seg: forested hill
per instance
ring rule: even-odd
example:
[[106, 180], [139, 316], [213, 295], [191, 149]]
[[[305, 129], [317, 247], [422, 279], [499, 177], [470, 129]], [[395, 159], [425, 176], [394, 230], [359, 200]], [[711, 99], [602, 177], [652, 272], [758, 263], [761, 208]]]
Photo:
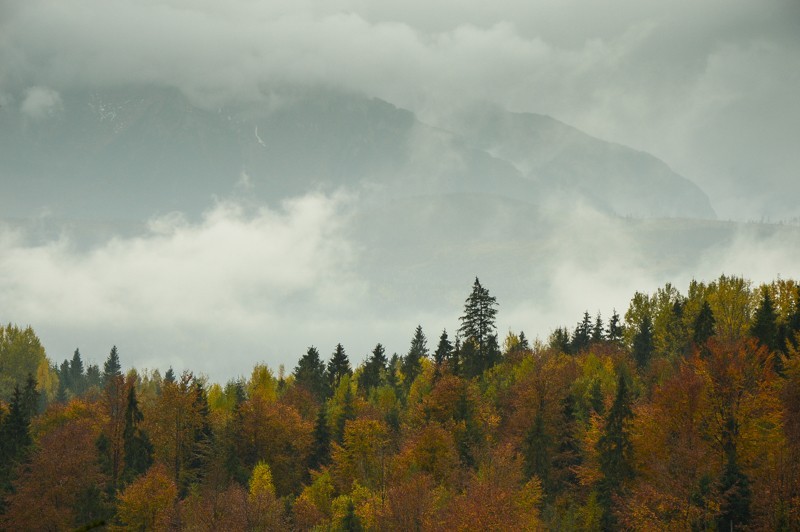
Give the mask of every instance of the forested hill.
[[0, 326], [0, 476], [2, 529], [359, 530], [718, 529], [797, 530], [800, 515], [800, 286], [784, 278], [758, 287], [743, 278], [723, 276], [711, 282], [692, 282], [683, 293], [669, 284], [653, 293], [634, 293], [628, 309], [576, 316], [576, 324], [555, 328], [547, 341], [529, 341], [521, 331], [504, 334], [496, 330], [496, 317], [502, 310], [489, 289], [476, 278], [452, 330], [426, 332], [421, 324], [411, 335], [409, 352], [389, 355], [379, 342], [363, 361], [342, 346], [309, 347], [289, 373], [256, 363], [248, 377], [217, 384], [190, 371], [123, 369], [124, 354], [113, 348], [102, 364], [86, 364], [78, 350], [64, 362], [50, 361], [31, 327]]

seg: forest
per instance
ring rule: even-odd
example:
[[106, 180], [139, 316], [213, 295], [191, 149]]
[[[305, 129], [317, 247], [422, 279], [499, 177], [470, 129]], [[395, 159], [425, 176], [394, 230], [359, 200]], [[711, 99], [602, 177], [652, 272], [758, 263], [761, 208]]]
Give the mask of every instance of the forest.
[[624, 314], [583, 313], [574, 325], [557, 327], [547, 339], [530, 341], [523, 332], [497, 331], [499, 303], [476, 277], [454, 328], [427, 336], [421, 325], [412, 332], [408, 352], [389, 355], [379, 342], [360, 364], [354, 364], [343, 346], [308, 347], [289, 372], [257, 363], [246, 377], [219, 384], [195, 373], [122, 368], [124, 355], [113, 346], [102, 365], [85, 364], [79, 350], [61, 362], [50, 360], [31, 326], [0, 325], [0, 528], [5, 530], [663, 530], [800, 530], [800, 285], [784, 278], [758, 286], [744, 278], [724, 275], [710, 282], [692, 281], [684, 294], [669, 283], [652, 293], [634, 293]]

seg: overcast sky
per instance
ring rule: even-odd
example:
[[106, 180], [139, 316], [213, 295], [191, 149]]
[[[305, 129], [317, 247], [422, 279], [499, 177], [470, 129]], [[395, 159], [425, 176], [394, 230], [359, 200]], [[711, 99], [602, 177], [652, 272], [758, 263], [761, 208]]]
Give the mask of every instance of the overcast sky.
[[199, 0], [1, 0], [0, 9], [0, 100], [23, 88], [37, 86], [56, 91], [78, 85], [154, 82], [177, 86], [196, 99], [211, 105], [221, 100], [254, 99], [274, 83], [323, 83], [364, 92], [413, 110], [430, 122], [453, 106], [470, 101], [491, 101], [513, 110], [546, 113], [600, 137], [651, 152], [706, 190], [721, 218], [778, 220], [800, 215], [795, 197], [800, 196], [800, 97], [800, 3], [795, 0], [614, 1], [540, 0], [463, 1], [273, 0], [267, 2]]
[[[780, 220], [800, 215], [800, 3], [795, 0], [722, 0], [504, 1], [238, 0], [0, 0], [0, 105], [17, 104], [34, 117], [59, 104], [59, 92], [69, 89], [145, 82], [176, 86], [201, 105], [259, 100], [273, 85], [324, 84], [383, 98], [433, 123], [462, 105], [488, 101], [511, 110], [546, 113], [594, 135], [653, 153], [706, 191], [720, 218]], [[223, 378], [244, 371], [260, 348], [268, 362], [296, 361], [305, 342], [286, 339], [313, 323], [319, 342], [359, 337], [351, 357], [360, 362], [372, 341], [390, 342], [390, 349], [404, 351], [416, 324], [424, 320], [432, 344], [441, 327], [455, 327], [462, 299], [455, 298], [451, 315], [410, 313], [400, 327], [359, 307], [373, 287], [353, 272], [360, 252], [341, 234], [338, 215], [352, 198], [312, 194], [285, 204], [282, 209], [243, 213], [235, 202], [212, 206], [203, 221], [191, 224], [176, 217], [156, 220], [142, 237], [116, 239], [88, 253], [79, 253], [68, 238], [33, 246], [19, 232], [0, 232], [0, 289], [8, 319], [28, 321], [60, 345], [53, 358], [68, 356], [69, 335], [81, 330], [95, 361], [104, 357], [111, 340], [126, 341], [138, 365], [194, 367]], [[651, 289], [663, 283], [644, 268], [631, 269], [625, 242], [618, 242], [616, 259], [598, 268], [570, 262], [566, 247], [554, 283], [568, 287], [556, 307], [539, 301], [509, 303], [502, 326], [546, 331], [577, 316], [588, 305], [625, 307], [632, 289]], [[780, 273], [792, 275], [798, 258], [793, 250], [743, 237], [747, 240], [701, 259], [699, 268], [672, 281], [717, 277], [723, 270], [765, 281]], [[229, 360], [209, 360], [235, 338]], [[281, 338], [275, 351], [263, 351], [264, 337]], [[162, 339], [155, 347], [143, 340], [143, 330]], [[185, 354], [194, 349], [199, 354], [194, 362]]]

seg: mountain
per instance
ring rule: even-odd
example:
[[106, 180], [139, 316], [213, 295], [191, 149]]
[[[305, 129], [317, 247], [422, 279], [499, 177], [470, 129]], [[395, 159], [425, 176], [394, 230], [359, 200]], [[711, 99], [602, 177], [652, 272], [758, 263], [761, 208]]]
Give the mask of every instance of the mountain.
[[392, 201], [398, 198], [448, 194], [488, 194], [540, 206], [555, 199], [588, 204], [599, 210], [618, 215], [711, 218], [715, 215], [702, 191], [655, 157], [591, 137], [549, 117], [508, 113], [494, 109], [462, 115], [442, 128], [421, 123], [412, 113], [375, 98], [323, 89], [277, 89], [257, 104], [209, 108], [196, 105], [176, 89], [155, 87], [129, 87], [65, 92], [49, 113], [32, 115], [13, 103], [0, 108], [0, 179], [6, 192], [0, 199], [2, 217], [26, 218], [44, 212], [60, 218], [141, 220], [156, 214], [178, 210], [197, 217], [216, 198], [238, 193], [269, 204], [314, 189], [328, 190], [343, 187]]

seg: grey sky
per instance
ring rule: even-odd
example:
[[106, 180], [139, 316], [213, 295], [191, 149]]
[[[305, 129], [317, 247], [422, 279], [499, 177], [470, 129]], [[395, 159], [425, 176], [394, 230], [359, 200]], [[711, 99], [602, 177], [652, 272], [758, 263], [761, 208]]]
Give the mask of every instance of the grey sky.
[[[61, 106], [60, 92], [70, 88], [152, 83], [177, 87], [202, 106], [258, 101], [276, 85], [325, 84], [383, 98], [433, 124], [461, 106], [487, 101], [512, 110], [548, 114], [594, 135], [652, 153], [706, 190], [720, 218], [778, 220], [800, 216], [800, 3], [795, 1], [708, 0], [579, 2], [570, 0], [522, 1], [441, 1], [161, 0], [0, 0], [0, 105], [18, 105], [33, 120], [45, 120]], [[152, 221], [148, 231], [136, 237], [118, 237], [85, 252], [68, 237], [34, 244], [23, 234], [0, 226], [0, 319], [33, 324], [54, 359], [67, 357], [76, 346], [98, 363], [117, 342], [126, 365], [192, 368], [222, 379], [249, 371], [255, 361], [293, 364], [311, 342], [325, 355], [341, 340], [356, 364], [378, 340], [402, 354], [417, 324], [421, 322], [432, 344], [444, 326], [453, 332], [472, 279], [450, 280], [463, 288], [447, 292], [436, 305], [410, 309], [372, 306], [382, 289], [358, 270], [365, 253], [349, 236], [346, 217], [357, 197], [311, 193], [274, 209], [244, 207], [233, 200], [211, 205], [201, 221], [187, 222], [177, 215]], [[713, 279], [723, 272], [748, 276], [757, 282], [797, 274], [800, 252], [798, 242], [743, 232], [735, 240], [704, 251], [669, 279], [610, 219], [577, 209], [542, 242], [543, 258], [531, 263], [531, 276], [548, 281], [549, 293], [519, 292], [517, 299], [501, 298], [500, 332], [523, 329], [531, 336], [547, 334], [554, 326], [574, 324], [584, 310], [623, 313], [633, 290], [652, 290], [671, 280], [683, 291], [691, 278]], [[511, 293], [501, 269], [477, 271], [484, 285], [502, 295]], [[581, 230], [587, 226], [603, 234], [600, 244]], [[523, 278], [521, 287], [537, 283]]]
[[546, 1], [457, 2], [283, 1], [260, 2], [87, 0], [67, 3], [56, 0], [5, 1], [0, 4], [0, 98], [8, 99], [15, 89], [37, 86], [56, 91], [69, 86], [146, 82], [174, 85], [210, 106], [222, 101], [259, 98], [271, 85], [285, 83], [323, 83], [365, 92], [413, 110], [431, 123], [450, 108], [470, 101], [490, 100], [510, 109], [549, 114], [597, 136], [651, 152], [703, 187], [722, 218], [782, 219], [800, 215], [793, 198], [800, 194], [800, 150], [793, 149], [800, 132], [800, 6], [793, 0], [755, 2], [747, 0], [675, 1], [667, 2], [616, 0], [612, 2]]

